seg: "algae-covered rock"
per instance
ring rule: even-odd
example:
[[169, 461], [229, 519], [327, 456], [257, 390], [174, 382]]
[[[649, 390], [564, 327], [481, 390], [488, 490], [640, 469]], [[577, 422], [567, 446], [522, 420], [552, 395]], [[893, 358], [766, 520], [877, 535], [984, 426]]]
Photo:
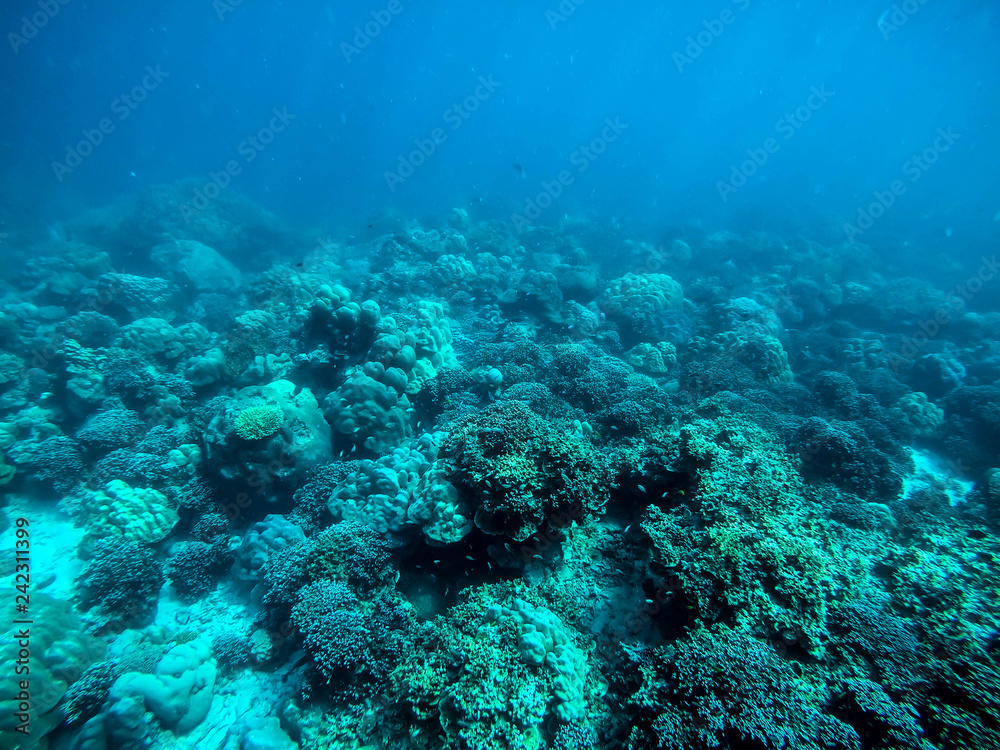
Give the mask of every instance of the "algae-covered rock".
[[204, 435], [206, 466], [224, 480], [244, 483], [262, 493], [266, 493], [271, 482], [285, 483], [304, 479], [308, 471], [332, 459], [330, 429], [314, 396], [309, 388], [298, 388], [289, 380], [279, 380], [265, 386], [251, 386], [241, 389], [235, 396], [209, 424]]
[[241, 273], [233, 264], [213, 248], [193, 240], [179, 240], [158, 245], [151, 250], [151, 260], [162, 268], [164, 272], [177, 278], [178, 282], [199, 292], [206, 291], [224, 292], [236, 290], [241, 285]]

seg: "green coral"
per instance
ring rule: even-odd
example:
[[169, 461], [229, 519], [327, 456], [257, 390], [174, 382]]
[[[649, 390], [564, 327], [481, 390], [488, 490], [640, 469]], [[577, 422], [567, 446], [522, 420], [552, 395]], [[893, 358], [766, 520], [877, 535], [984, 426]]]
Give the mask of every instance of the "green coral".
[[164, 494], [152, 488], [133, 488], [124, 481], [115, 479], [106, 484], [103, 490], [91, 493], [88, 505], [91, 511], [87, 533], [87, 539], [100, 539], [108, 536], [119, 537], [149, 544], [159, 542], [168, 535], [178, 521], [178, 515]]
[[116, 677], [116, 663], [112, 660], [106, 660], [93, 664], [85, 670], [79, 679], [72, 685], [64, 696], [63, 709], [68, 725], [83, 719], [97, 714], [107, 697], [108, 692]]
[[383, 745], [367, 741], [381, 722], [374, 721], [381, 708], [373, 706], [371, 699], [356, 698], [334, 707], [307, 703], [301, 707], [292, 699], [285, 706], [282, 717], [287, 723], [301, 750], [375, 750]]
[[818, 715], [811, 689], [776, 652], [771, 645], [725, 627], [696, 630], [674, 645], [653, 647], [624, 647], [625, 660], [615, 679], [633, 687], [624, 707], [631, 716], [627, 748], [662, 747], [739, 747], [819, 749], [824, 745], [813, 738], [820, 725], [830, 718]]
[[238, 436], [246, 440], [258, 440], [270, 436], [280, 428], [284, 420], [283, 411], [277, 406], [262, 404], [257, 404], [248, 407], [239, 412], [235, 419], [234, 428]]
[[718, 622], [725, 612], [731, 612], [744, 630], [760, 637], [793, 639], [813, 655], [821, 657], [830, 638], [827, 626], [828, 604], [834, 590], [829, 551], [819, 539], [802, 496], [802, 484], [791, 458], [783, 451], [780, 440], [751, 421], [732, 414], [712, 399], [701, 404], [705, 417], [693, 420], [676, 432], [661, 434], [659, 450], [673, 479], [673, 490], [668, 490], [669, 505], [647, 507], [640, 526], [651, 541], [653, 565], [681, 585], [692, 615], [706, 623]]
[[408, 722], [428, 746], [490, 750], [549, 747], [553, 736], [563, 727], [575, 727], [582, 736], [590, 736], [593, 718], [600, 715], [604, 685], [583, 637], [569, 627], [521, 583], [504, 583], [468, 589], [455, 607], [432, 623], [425, 623], [409, 655], [391, 674], [392, 692], [403, 715], [400, 720]]
[[536, 414], [521, 401], [503, 401], [467, 417], [454, 428], [443, 453], [454, 468], [453, 482], [470, 487], [478, 503], [475, 524], [489, 534], [504, 534], [517, 541], [526, 540], [548, 519], [558, 516], [580, 517], [600, 514], [606, 499], [609, 482], [606, 459], [584, 438], [565, 432]]

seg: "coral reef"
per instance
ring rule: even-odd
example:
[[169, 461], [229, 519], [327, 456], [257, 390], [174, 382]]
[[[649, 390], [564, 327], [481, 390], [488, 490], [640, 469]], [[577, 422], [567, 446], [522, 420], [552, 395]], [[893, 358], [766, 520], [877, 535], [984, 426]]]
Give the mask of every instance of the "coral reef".
[[578, 517], [601, 513], [609, 480], [604, 460], [588, 441], [559, 430], [518, 401], [507, 401], [486, 408], [456, 425], [441, 456], [451, 465], [454, 481], [466, 487], [473, 494], [476, 526], [490, 534], [504, 535], [521, 542], [536, 532], [542, 523], [558, 514], [574, 514]]
[[[0, 526], [30, 520], [32, 551], [32, 745], [86, 750], [205, 747], [238, 750], [317, 748], [428, 750], [666, 748], [994, 750], [998, 745], [1000, 536], [1000, 312], [986, 295], [917, 347], [910, 322], [930, 319], [949, 297], [932, 282], [893, 271], [863, 245], [780, 237], [772, 232], [684, 231], [655, 242], [567, 214], [553, 226], [513, 227], [456, 209], [440, 227], [384, 216], [362, 234], [303, 239], [232, 190], [184, 223], [175, 214], [191, 183], [145, 190], [113, 212], [73, 224], [73, 239], [25, 243], [22, 263], [0, 285]], [[10, 674], [0, 685], [0, 748], [29, 747], [11, 733], [20, 687]], [[13, 664], [21, 646], [4, 635], [0, 650]]]

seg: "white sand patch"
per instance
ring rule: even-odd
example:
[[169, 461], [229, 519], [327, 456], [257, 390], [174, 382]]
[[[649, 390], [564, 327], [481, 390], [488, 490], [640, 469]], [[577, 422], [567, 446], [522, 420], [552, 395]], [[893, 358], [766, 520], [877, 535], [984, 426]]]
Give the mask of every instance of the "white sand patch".
[[943, 458], [925, 449], [909, 448], [915, 465], [913, 474], [904, 480], [903, 496], [908, 497], [913, 493], [922, 489], [935, 488], [939, 489], [947, 495], [950, 503], [953, 507], [965, 502], [968, 495], [974, 488], [974, 482], [959, 476], [954, 462]]
[[[27, 518], [30, 543], [30, 591], [43, 592], [61, 600], [72, 601], [76, 591], [76, 580], [84, 562], [77, 557], [77, 548], [84, 534], [84, 529], [75, 527], [68, 517], [56, 509], [56, 502], [40, 500], [36, 497], [16, 494], [8, 496], [7, 504], [0, 510], [6, 518], [3, 526], [8, 527], [4, 534], [9, 540], [5, 546], [13, 549], [15, 526], [17, 518]], [[13, 565], [13, 554], [8, 561]]]

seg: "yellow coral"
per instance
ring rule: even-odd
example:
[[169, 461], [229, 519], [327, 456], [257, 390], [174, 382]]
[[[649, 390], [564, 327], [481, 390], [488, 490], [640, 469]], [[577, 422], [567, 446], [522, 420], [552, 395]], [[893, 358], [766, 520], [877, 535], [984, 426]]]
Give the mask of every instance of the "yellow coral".
[[114, 536], [149, 544], [159, 542], [168, 535], [178, 521], [178, 516], [163, 493], [151, 488], [133, 488], [121, 480], [113, 480], [105, 485], [105, 489], [94, 493], [90, 507], [91, 515], [87, 536], [91, 539]]

